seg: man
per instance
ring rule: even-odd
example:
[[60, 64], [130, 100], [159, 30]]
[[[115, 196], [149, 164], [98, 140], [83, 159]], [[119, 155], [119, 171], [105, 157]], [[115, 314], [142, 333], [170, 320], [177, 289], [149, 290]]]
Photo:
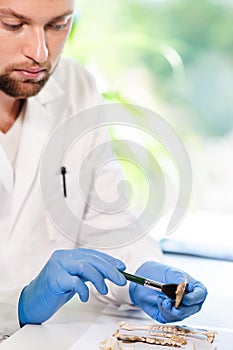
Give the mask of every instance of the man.
[[[128, 246], [103, 253], [92, 249], [83, 249], [57, 231], [48, 219], [43, 208], [40, 192], [38, 169], [43, 147], [56, 126], [78, 112], [99, 103], [99, 97], [92, 79], [86, 71], [75, 62], [59, 59], [70, 29], [75, 5], [74, 0], [0, 0], [0, 128], [1, 132], [0, 145], [0, 196], [1, 200], [0, 215], [0, 276], [1, 288], [0, 293], [2, 333], [9, 333], [21, 326], [28, 323], [39, 324], [45, 321], [77, 293], [82, 301], [88, 301], [89, 290], [85, 282], [91, 282], [99, 297], [108, 293], [106, 300], [111, 299], [118, 303], [127, 302], [139, 306], [152, 317], [163, 323], [181, 320], [200, 310], [207, 293], [205, 287], [190, 276], [186, 294], [180, 307], [176, 310], [172, 301], [161, 293], [131, 283], [129, 289], [125, 287], [126, 281], [120, 272], [125, 269], [126, 260], [128, 270], [165, 283], [173, 282], [180, 283], [187, 274], [162, 264], [161, 254], [155, 243], [149, 237], [145, 237]], [[88, 206], [80, 205], [80, 211], [84, 221], [103, 220], [104, 214], [94, 214]], [[116, 174], [106, 173], [104, 179], [105, 187], [110, 178], [110, 184]], [[13, 317], [5, 317], [11, 309]], [[80, 158], [85, 149], [79, 149]], [[109, 253], [119, 258], [115, 258], [105, 253]], [[89, 144], [90, 148], [96, 135]], [[104, 280], [108, 280], [108, 288]]]

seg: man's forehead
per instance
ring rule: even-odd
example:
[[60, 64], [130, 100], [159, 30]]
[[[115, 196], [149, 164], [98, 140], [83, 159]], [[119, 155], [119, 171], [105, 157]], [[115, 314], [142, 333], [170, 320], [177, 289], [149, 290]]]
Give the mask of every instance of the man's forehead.
[[70, 15], [74, 12], [75, 4], [75, 0], [15, 0], [0, 0], [0, 14], [4, 15], [20, 17], [31, 20], [40, 21], [46, 21], [52, 19]]

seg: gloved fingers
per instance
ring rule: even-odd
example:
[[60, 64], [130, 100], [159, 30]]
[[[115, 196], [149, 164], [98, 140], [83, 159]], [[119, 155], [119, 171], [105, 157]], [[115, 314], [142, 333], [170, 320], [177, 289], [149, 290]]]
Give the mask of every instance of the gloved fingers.
[[166, 282], [164, 280], [166, 273], [166, 272], [169, 267], [166, 265], [159, 262], [152, 261], [148, 261], [144, 263], [143, 263], [136, 271], [135, 273], [143, 277], [153, 279], [162, 283]]
[[171, 300], [167, 298], [163, 299], [161, 297], [159, 298], [158, 299], [158, 308], [163, 319], [167, 322], [173, 322], [180, 321], [200, 311], [201, 306], [199, 305], [188, 306], [188, 307], [181, 304], [177, 310], [174, 306], [174, 302]]
[[187, 317], [199, 311], [200, 309], [200, 304], [196, 305], [193, 305], [189, 306], [183, 305], [183, 301], [177, 310], [174, 305], [175, 303], [175, 302], [168, 298], [163, 298], [159, 297], [158, 300], [158, 307], [161, 309], [168, 311], [175, 317], [183, 317], [181, 316]]
[[89, 260], [90, 264], [101, 273], [104, 277], [108, 279], [112, 282], [118, 285], [123, 286], [127, 283], [127, 281], [125, 277], [110, 263], [99, 257], [91, 257]]
[[188, 306], [181, 304], [177, 310], [174, 305], [175, 303], [174, 301], [168, 298], [163, 294], [159, 292], [153, 291], [141, 286], [135, 286], [135, 288], [131, 289], [131, 298], [135, 304], [141, 307], [143, 311], [147, 313], [151, 317], [161, 323], [164, 323], [180, 321], [187, 317], [188, 317], [200, 310], [201, 306], [200, 304]]
[[[159, 295], [155, 292], [151, 293], [145, 294], [144, 298], [140, 299], [137, 298], [137, 305], [141, 307], [144, 312], [145, 312], [151, 317], [161, 323], [173, 322], [177, 320], [177, 315], [174, 316], [172, 313], [172, 309], [174, 305], [171, 300], [165, 297], [166, 296]], [[178, 315], [179, 317], [180, 313], [180, 312], [176, 310], [175, 311]]]
[[70, 290], [67, 288], [71, 288], [73, 291], [72, 284], [74, 281], [79, 287], [80, 283], [76, 282], [80, 280], [84, 285], [86, 288], [86, 286], [84, 282], [89, 281], [93, 284], [98, 291], [100, 293], [104, 295], [107, 294], [108, 290], [104, 280], [105, 277], [104, 274], [90, 264], [88, 261], [84, 260], [78, 260], [73, 267], [72, 273], [65, 271], [64, 270], [62, 275], [60, 274], [56, 277], [56, 281], [58, 288], [64, 288], [65, 292], [66, 291]]
[[[157, 302], [157, 306], [158, 310], [156, 315], [154, 316], [157, 316], [152, 318], [154, 318], [159, 322], [164, 324], [168, 322], [170, 322], [171, 317], [171, 313], [172, 305], [171, 301], [163, 297], [158, 297]], [[163, 308], [162, 305], [165, 300], [168, 302], [165, 302]]]
[[[89, 281], [94, 285], [98, 292], [104, 295], [107, 294], [108, 290], [104, 280], [106, 278], [117, 284], [124, 285], [126, 281], [125, 277], [117, 270], [111, 265], [105, 261], [98, 257], [91, 257], [87, 260], [78, 260], [73, 262], [72, 268], [68, 271], [64, 271], [63, 274], [64, 277], [60, 281], [59, 285], [62, 285], [63, 280], [66, 280], [67, 274], [72, 276], [76, 276], [84, 282]], [[60, 274], [57, 278], [59, 278]]]
[[137, 298], [137, 302], [138, 306], [140, 306], [142, 310], [148, 314], [148, 315], [154, 319], [157, 319], [159, 311], [157, 303], [157, 296], [155, 295], [145, 295], [144, 298]]
[[189, 275], [188, 275], [184, 272], [178, 269], [170, 268], [166, 270], [165, 283], [174, 283], [179, 284], [184, 281], [185, 281], [186, 277], [188, 277], [188, 282], [190, 277]]
[[105, 277], [102, 271], [100, 272], [96, 267], [91, 265], [90, 263], [86, 261], [82, 261], [82, 270], [81, 274], [77, 275], [84, 281], [90, 281], [95, 287], [99, 293], [104, 295], [107, 294], [108, 290], [104, 280]]
[[188, 317], [200, 310], [200, 305], [186, 306], [181, 305], [177, 310], [174, 306], [174, 301], [156, 292], [143, 293], [141, 292], [136, 294], [135, 298], [137, 302], [137, 305], [141, 307], [149, 316], [161, 323], [164, 323], [180, 321], [187, 317]]
[[164, 324], [164, 323], [177, 321], [184, 318], [181, 311], [174, 308], [174, 304], [171, 300], [166, 297], [158, 295], [155, 291], [154, 293], [150, 293], [145, 295], [143, 299], [137, 300], [139, 305], [142, 309], [145, 312], [151, 317], [159, 322]]
[[176, 270], [172, 268], [171, 268], [167, 271], [166, 278], [166, 283], [179, 283], [185, 280], [186, 276], [187, 276], [188, 280], [188, 282], [186, 286], [186, 293], [183, 298], [182, 301], [183, 304], [188, 306], [203, 303], [206, 298], [207, 294], [207, 290], [204, 285], [200, 282], [197, 281], [192, 277], [190, 275], [185, 275], [185, 273], [179, 270]]
[[168, 315], [166, 316], [173, 316], [173, 318], [179, 317], [181, 314], [180, 306], [177, 310], [174, 306], [175, 302], [170, 299], [166, 297], [167, 298], [161, 298], [161, 296], [158, 300], [158, 307], [160, 311], [162, 311]]
[[79, 294], [80, 298], [83, 302], [87, 301], [89, 297], [89, 292], [88, 287], [87, 287], [82, 279], [76, 276], [69, 275], [68, 273], [63, 271], [63, 273], [53, 277], [49, 282], [49, 286], [51, 290], [54, 294], [60, 295], [64, 295], [66, 293], [71, 292], [71, 291]]
[[75, 292], [79, 295], [80, 300], [83, 302], [87, 302], [89, 298], [89, 290], [85, 283], [79, 277], [73, 276], [69, 276], [69, 278], [67, 278], [67, 283], [66, 288], [69, 288], [69, 285], [72, 289], [71, 290]]
[[144, 311], [153, 318], [157, 319], [157, 313], [158, 311], [157, 302], [159, 295], [163, 295], [157, 291], [153, 291], [142, 286], [136, 285], [132, 284], [131, 282], [130, 289], [130, 295], [132, 300], [134, 304], [142, 308], [143, 312]]
[[179, 321], [185, 318], [182, 311], [179, 309], [181, 308], [177, 309], [174, 306], [174, 302], [171, 300], [167, 298], [158, 298], [158, 307], [159, 311], [157, 320], [162, 323], [173, 322]]
[[186, 289], [188, 293], [184, 295], [183, 299], [182, 300], [182, 304], [186, 305], [186, 306], [202, 304], [205, 300], [207, 295], [207, 290], [200, 282], [196, 282], [193, 287], [188, 284]]
[[70, 276], [70, 280], [72, 283], [72, 290], [78, 294], [81, 301], [83, 302], [87, 302], [89, 298], [89, 290], [85, 283], [78, 277], [74, 276]]
[[87, 258], [87, 259], [91, 256], [95, 256], [101, 258], [113, 266], [117, 269], [121, 271], [125, 270], [126, 266], [125, 265], [122, 261], [107, 254], [96, 250], [83, 248], [77, 248], [79, 249], [74, 249], [72, 252], [73, 257], [76, 259], [83, 258]]
[[136, 285], [132, 282], [131, 285], [133, 286], [132, 291], [133, 289], [133, 294], [131, 291], [131, 295], [132, 293], [136, 302], [140, 301], [150, 303], [148, 304], [152, 303], [152, 304], [156, 301], [157, 301], [158, 296], [164, 297], [164, 294], [158, 291], [155, 291], [144, 286]]
[[[184, 306], [183, 307], [182, 303], [178, 309], [175, 309], [175, 306], [172, 310], [172, 314], [177, 317], [179, 317], [178, 321], [179, 320], [183, 320], [183, 319], [188, 317], [200, 311], [201, 307], [201, 305], [200, 305]], [[176, 313], [175, 310], [179, 311], [179, 313]]]
[[[96, 281], [99, 279], [102, 280], [106, 278], [118, 285], [122, 286], [126, 284], [127, 282], [124, 276], [111, 264], [97, 255], [91, 255], [77, 259], [70, 259], [64, 263], [64, 267], [68, 273], [72, 275], [76, 275], [92, 282]], [[100, 287], [97, 282], [96, 288], [100, 291], [102, 289], [102, 293], [104, 293], [103, 288], [104, 287]]]
[[162, 283], [176, 283], [178, 284], [184, 281], [187, 275], [186, 273], [178, 269], [176, 269], [162, 263], [151, 261], [150, 261], [143, 264], [137, 269], [136, 274], [152, 279], [153, 279]]

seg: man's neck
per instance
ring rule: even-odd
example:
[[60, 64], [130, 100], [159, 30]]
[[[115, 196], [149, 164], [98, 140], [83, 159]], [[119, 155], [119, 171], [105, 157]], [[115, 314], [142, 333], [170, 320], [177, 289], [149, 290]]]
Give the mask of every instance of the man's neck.
[[11, 128], [18, 116], [21, 110], [24, 101], [19, 99], [16, 99], [7, 95], [0, 91], [0, 132], [1, 130], [4, 134], [5, 133]]

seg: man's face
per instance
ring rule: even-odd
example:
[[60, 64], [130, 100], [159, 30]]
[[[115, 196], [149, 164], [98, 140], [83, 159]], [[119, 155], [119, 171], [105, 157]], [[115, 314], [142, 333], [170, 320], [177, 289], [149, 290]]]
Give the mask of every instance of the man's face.
[[17, 98], [27, 98], [36, 95], [42, 88], [55, 68], [58, 62], [65, 42], [70, 30], [74, 8], [74, 0], [0, 0], [0, 90], [7, 95]]

